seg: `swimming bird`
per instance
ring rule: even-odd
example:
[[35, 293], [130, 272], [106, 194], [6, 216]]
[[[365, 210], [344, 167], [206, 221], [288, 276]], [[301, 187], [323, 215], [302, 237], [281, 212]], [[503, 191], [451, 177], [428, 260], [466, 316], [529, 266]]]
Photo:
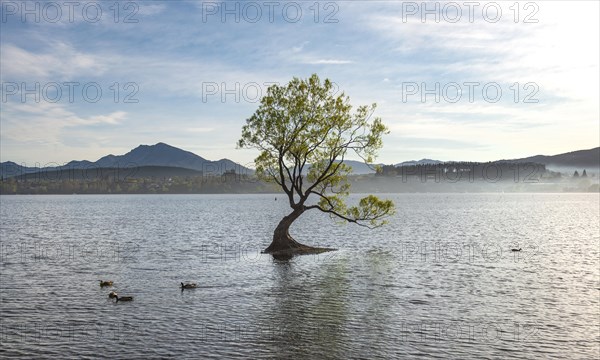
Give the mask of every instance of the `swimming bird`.
[[113, 286], [113, 281], [107, 281], [99, 280], [100, 282], [100, 287], [111, 286]]
[[112, 299], [113, 298], [117, 297], [118, 296], [117, 292], [113, 291], [111, 291], [108, 296], [108, 297]]
[[121, 301], [132, 301], [133, 299], [133, 297], [131, 296], [126, 296], [120, 297], [117, 295], [115, 295], [116, 301], [116, 302]]
[[521, 251], [521, 248], [518, 249], [514, 248], [510, 250], [513, 252], [517, 252]]
[[181, 282], [181, 288], [184, 289], [193, 289], [198, 287], [199, 286], [195, 283], [185, 283]]

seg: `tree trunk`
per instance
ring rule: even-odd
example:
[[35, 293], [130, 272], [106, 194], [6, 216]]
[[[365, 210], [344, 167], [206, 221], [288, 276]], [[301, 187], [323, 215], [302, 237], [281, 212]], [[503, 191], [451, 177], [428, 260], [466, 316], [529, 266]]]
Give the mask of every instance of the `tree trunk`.
[[297, 242], [291, 237], [289, 233], [289, 229], [291, 225], [305, 210], [295, 209], [293, 212], [283, 218], [278, 225], [274, 232], [272, 243], [262, 253], [290, 252], [302, 248], [308, 248], [308, 247]]

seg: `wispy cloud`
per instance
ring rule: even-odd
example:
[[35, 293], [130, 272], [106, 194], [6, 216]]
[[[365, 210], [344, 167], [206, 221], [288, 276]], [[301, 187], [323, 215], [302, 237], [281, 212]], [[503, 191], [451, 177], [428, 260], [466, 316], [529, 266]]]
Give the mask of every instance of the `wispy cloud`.
[[192, 127], [186, 129], [187, 132], [198, 133], [203, 133], [212, 132], [216, 129], [209, 127]]
[[315, 64], [320, 65], [318, 64], [331, 65], [339, 65], [350, 64], [354, 62], [347, 60], [327, 59], [319, 59], [317, 60], [311, 60], [306, 62], [309, 64]]
[[37, 81], [44, 80], [60, 81], [69, 79], [80, 78], [84, 76], [97, 76], [106, 72], [109, 67], [105, 59], [92, 54], [76, 50], [73, 46], [61, 41], [52, 41], [47, 43], [45, 48], [34, 51], [30, 51], [10, 43], [3, 43], [0, 47], [2, 52], [3, 72], [2, 77], [4, 81], [32, 79]]
[[85, 127], [104, 124], [109, 125], [117, 125], [127, 118], [127, 113], [120, 111], [105, 114], [86, 117], [82, 117], [70, 110], [64, 104], [42, 103], [37, 104], [17, 103], [8, 103], [3, 106], [4, 117], [2, 127], [2, 137], [11, 139], [16, 142], [20, 140], [27, 141], [50, 142], [58, 141], [62, 130], [67, 127]]
[[136, 3], [139, 7], [139, 14], [143, 16], [152, 16], [160, 14], [164, 12], [167, 8], [166, 4], [141, 3]]

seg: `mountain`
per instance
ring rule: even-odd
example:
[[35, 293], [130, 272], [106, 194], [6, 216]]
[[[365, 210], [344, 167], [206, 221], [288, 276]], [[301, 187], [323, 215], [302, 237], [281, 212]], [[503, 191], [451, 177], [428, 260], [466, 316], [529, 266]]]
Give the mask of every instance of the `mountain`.
[[414, 161], [416, 160], [407, 161], [396, 164], [395, 165], [396, 167], [401, 166], [406, 166], [425, 165], [432, 165], [444, 163], [442, 161], [429, 159], [420, 159], [422, 160]]
[[504, 160], [502, 161], [525, 162], [531, 162], [543, 164], [548, 168], [553, 169], [567, 169], [588, 168], [595, 169], [600, 168], [600, 147], [591, 149], [569, 152], [550, 156], [542, 155], [538, 155], [524, 158], [509, 160]]
[[[223, 159], [216, 161], [207, 160], [197, 155], [161, 142], [154, 145], [141, 145], [123, 155], [107, 155], [94, 162], [85, 160], [81, 161], [72, 161], [63, 166], [39, 168], [23, 166], [10, 161], [0, 163], [0, 176], [7, 177], [40, 172], [40, 171], [49, 172], [64, 170], [105, 168], [123, 168], [160, 167], [167, 169], [180, 168], [201, 171], [205, 174], [220, 175], [229, 170], [234, 170], [239, 174], [250, 174], [254, 171], [227, 159]], [[558, 171], [589, 170], [600, 170], [600, 147], [592, 149], [575, 151], [551, 156], [539, 155], [524, 158], [508, 160], [499, 160], [499, 162], [506, 161], [526, 163], [530, 162], [544, 164], [549, 169]], [[375, 171], [361, 161], [345, 160], [346, 164], [350, 165], [353, 169], [352, 173], [357, 175], [374, 173]], [[405, 166], [443, 163], [442, 161], [429, 159], [423, 159], [416, 161], [408, 161], [396, 164], [395, 166]]]
[[141, 145], [123, 155], [107, 155], [94, 162], [85, 160], [81, 161], [71, 161], [63, 166], [39, 168], [22, 166], [10, 161], [6, 162], [0, 164], [0, 176], [10, 176], [33, 173], [42, 171], [47, 172], [51, 171], [75, 169], [110, 168], [130, 168], [147, 167], [151, 166], [158, 167], [181, 168], [201, 171], [205, 174], [209, 174], [220, 175], [229, 170], [234, 170], [238, 173], [245, 174], [251, 174], [253, 171], [228, 159], [223, 159], [216, 161], [210, 161], [190, 152], [169, 145], [161, 142], [154, 145]]
[[[344, 164], [348, 165], [352, 167], [352, 174], [356, 175], [373, 174], [377, 172], [371, 167], [376, 165], [368, 165], [363, 162], [359, 161], [349, 160], [344, 160]], [[380, 165], [384, 165], [382, 164], [377, 164]]]
[[[516, 159], [508, 159], [498, 160], [494, 162], [536, 163], [545, 165], [549, 169], [561, 171], [586, 168], [591, 169], [596, 169], [600, 168], [600, 147], [591, 149], [569, 152], [550, 156], [544, 155], [538, 155]], [[440, 164], [444, 162], [438, 160], [426, 159], [415, 161], [407, 161], [394, 165], [397, 166], [409, 166], [431, 164]]]
[[165, 166], [178, 167], [198, 170], [202, 170], [206, 163], [210, 162], [203, 158], [190, 152], [174, 147], [161, 142], [154, 145], [141, 145], [125, 154], [117, 156], [111, 154], [103, 157], [94, 163], [100, 167], [111, 167], [111, 165], [116, 163], [121, 164], [135, 164], [139, 166]]
[[0, 163], [0, 176], [6, 176], [10, 177], [11, 176], [25, 174], [34, 173], [38, 172], [42, 170], [42, 168], [36, 167], [29, 167], [20, 165], [11, 161]]
[[[356, 175], [375, 174], [376, 172], [373, 167], [379, 165], [383, 166], [385, 164], [368, 165], [361, 161], [349, 160], [344, 160], [343, 163], [352, 167], [351, 175]], [[306, 175], [310, 169], [310, 164], [303, 169], [302, 174]]]

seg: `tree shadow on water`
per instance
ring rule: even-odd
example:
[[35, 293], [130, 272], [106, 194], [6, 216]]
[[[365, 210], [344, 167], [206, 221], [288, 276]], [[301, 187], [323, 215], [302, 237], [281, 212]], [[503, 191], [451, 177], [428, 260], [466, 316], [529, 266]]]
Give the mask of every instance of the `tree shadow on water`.
[[270, 300], [265, 309], [262, 328], [269, 331], [261, 331], [261, 342], [268, 344], [270, 352], [286, 358], [304, 357], [311, 358], [339, 358], [348, 340], [344, 333], [348, 316], [348, 289], [350, 285], [346, 261], [341, 259], [334, 262], [308, 265], [292, 259], [284, 260], [275, 259], [273, 263], [273, 282], [270, 292]]

